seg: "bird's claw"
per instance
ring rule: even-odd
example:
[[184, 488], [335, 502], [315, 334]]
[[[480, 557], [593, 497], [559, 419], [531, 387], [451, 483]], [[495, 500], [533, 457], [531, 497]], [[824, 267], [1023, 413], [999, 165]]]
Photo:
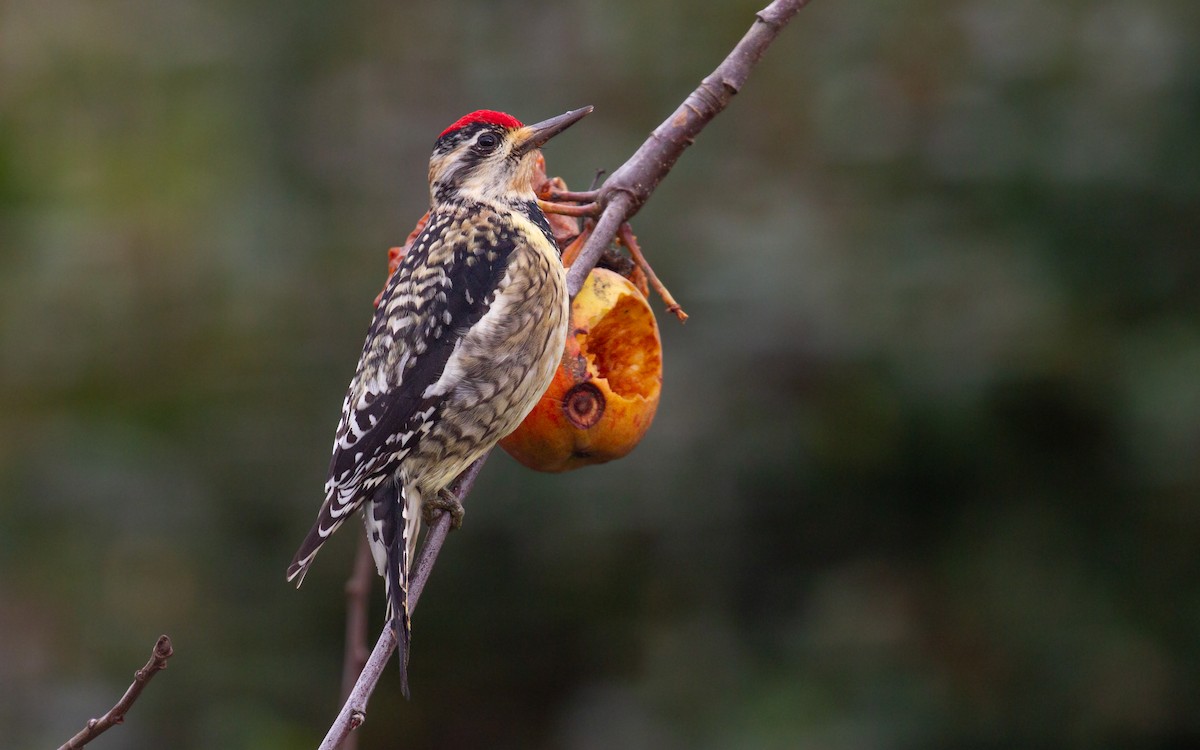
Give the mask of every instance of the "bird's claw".
[[465, 513], [464, 509], [458, 497], [449, 490], [443, 489], [433, 498], [428, 499], [424, 502], [422, 511], [425, 522], [431, 526], [439, 512], [447, 512], [451, 518], [451, 529], [456, 530], [461, 527]]

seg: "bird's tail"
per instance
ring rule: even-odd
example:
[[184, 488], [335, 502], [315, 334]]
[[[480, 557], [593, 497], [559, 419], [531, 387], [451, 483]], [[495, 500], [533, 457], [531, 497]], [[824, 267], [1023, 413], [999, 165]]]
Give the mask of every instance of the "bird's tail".
[[350, 515], [361, 505], [361, 499], [353, 492], [344, 492], [338, 487], [327, 485], [327, 494], [318, 515], [317, 520], [300, 546], [286, 572], [286, 580], [300, 586], [308, 569], [324, 542], [342, 523]]
[[387, 569], [385, 577], [388, 599], [388, 618], [397, 641], [402, 693], [406, 699], [410, 697], [407, 671], [411, 644], [411, 612], [409, 598], [409, 583], [414, 557], [416, 539], [419, 532], [421, 505], [420, 495], [415, 488], [400, 485], [397, 501], [388, 514], [391, 528], [383, 535], [387, 542]]

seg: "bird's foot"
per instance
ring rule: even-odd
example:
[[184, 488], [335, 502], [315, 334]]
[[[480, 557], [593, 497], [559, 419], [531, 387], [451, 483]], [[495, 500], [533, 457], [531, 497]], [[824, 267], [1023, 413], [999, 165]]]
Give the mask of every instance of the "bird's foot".
[[437, 512], [447, 512], [451, 518], [451, 529], [456, 530], [461, 527], [465, 513], [464, 509], [458, 497], [446, 488], [438, 492], [436, 497], [425, 500], [423, 504], [423, 516], [426, 524], [432, 524], [436, 518]]

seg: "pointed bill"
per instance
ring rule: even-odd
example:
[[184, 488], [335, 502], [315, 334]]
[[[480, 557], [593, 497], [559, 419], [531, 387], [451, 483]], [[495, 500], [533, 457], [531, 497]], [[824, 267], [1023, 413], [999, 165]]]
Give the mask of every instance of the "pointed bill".
[[593, 111], [593, 106], [588, 106], [518, 129], [514, 135], [517, 141], [512, 153], [517, 156], [542, 146], [553, 137], [566, 129]]

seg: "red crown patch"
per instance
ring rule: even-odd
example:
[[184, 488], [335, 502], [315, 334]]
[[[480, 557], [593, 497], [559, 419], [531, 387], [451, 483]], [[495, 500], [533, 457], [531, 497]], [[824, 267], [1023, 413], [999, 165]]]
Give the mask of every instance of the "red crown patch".
[[484, 123], [497, 125], [509, 129], [523, 127], [523, 122], [505, 113], [491, 110], [478, 110], [462, 117], [453, 123], [440, 134], [439, 138], [459, 129], [475, 123]]

